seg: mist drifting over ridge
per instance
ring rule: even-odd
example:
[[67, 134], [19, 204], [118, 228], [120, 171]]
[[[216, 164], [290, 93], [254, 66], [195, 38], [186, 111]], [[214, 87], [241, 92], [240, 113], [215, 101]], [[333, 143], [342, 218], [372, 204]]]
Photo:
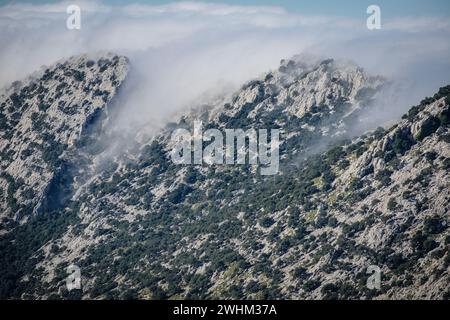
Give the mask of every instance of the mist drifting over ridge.
[[[78, 1], [47, 4], [11, 4], [0, 7], [1, 43], [0, 58], [1, 68], [0, 83], [2, 87], [62, 58], [86, 52], [111, 51], [128, 57], [132, 66], [128, 81], [129, 85], [121, 98], [123, 114], [118, 124], [124, 128], [134, 128], [143, 126], [158, 127], [175, 113], [202, 100], [206, 96], [232, 92], [245, 82], [277, 67], [280, 60], [299, 53], [322, 57], [354, 61], [372, 75], [381, 75], [395, 84], [395, 90], [385, 97], [370, 117], [379, 124], [396, 119], [413, 104], [447, 82], [450, 69], [450, 47], [447, 40], [450, 35], [450, 22], [435, 18], [400, 18], [383, 21], [381, 30], [367, 30], [364, 11], [360, 19], [326, 16], [307, 16], [289, 12], [282, 7], [270, 6], [243, 6], [201, 2], [179, 2], [163, 5], [134, 4], [112, 5], [99, 1]], [[81, 30], [66, 29], [67, 6], [74, 3], [81, 7]]]
[[[53, 0], [0, 0], [0, 221], [0, 299], [51, 300], [101, 299], [112, 300], [169, 300], [181, 305], [180, 300], [224, 299], [224, 307], [239, 298], [250, 303], [249, 315], [257, 310], [253, 301], [316, 300], [449, 299], [450, 187], [450, 5], [446, 0], [378, 2], [381, 13], [381, 28], [372, 31], [366, 2], [359, 0], [336, 1], [248, 0], [167, 1], [155, 0], [110, 0], [57, 2]], [[81, 11], [81, 26], [71, 18], [70, 8]], [[169, 306], [164, 314], [181, 315]]]

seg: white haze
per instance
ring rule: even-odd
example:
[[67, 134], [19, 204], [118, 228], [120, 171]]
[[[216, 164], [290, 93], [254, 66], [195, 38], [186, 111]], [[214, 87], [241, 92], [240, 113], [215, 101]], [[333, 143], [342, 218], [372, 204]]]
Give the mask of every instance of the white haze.
[[[366, 27], [366, 14], [361, 12], [361, 19], [323, 16], [306, 16], [290, 13], [280, 7], [262, 6], [239, 6], [194, 2], [176, 3], [165, 5], [132, 5], [112, 6], [96, 1], [72, 1], [45, 5], [16, 4], [0, 7], [0, 88], [37, 70], [42, 65], [49, 65], [60, 59], [85, 52], [110, 51], [128, 56], [133, 66], [124, 95], [120, 99], [122, 112], [117, 125], [125, 129], [147, 126], [149, 130], [157, 128], [176, 112], [192, 105], [206, 95], [211, 96], [236, 89], [246, 81], [278, 66], [280, 60], [299, 53], [352, 60], [374, 75], [382, 75], [396, 83], [396, 90], [385, 96], [367, 122], [368, 127], [397, 119], [410, 106], [450, 82], [450, 19], [426, 18], [401, 18], [383, 22], [381, 30], [369, 31]], [[81, 7], [81, 30], [66, 30], [66, 6], [76, 3]]]

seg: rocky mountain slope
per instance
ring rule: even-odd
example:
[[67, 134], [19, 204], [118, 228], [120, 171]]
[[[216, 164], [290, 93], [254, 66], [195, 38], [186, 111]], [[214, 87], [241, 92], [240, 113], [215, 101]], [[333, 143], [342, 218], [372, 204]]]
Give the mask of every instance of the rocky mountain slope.
[[[108, 127], [108, 109], [128, 71], [128, 62], [124, 57], [110, 56], [92, 60], [82, 55], [50, 68], [39, 76], [13, 85], [2, 96], [0, 125], [2, 232], [0, 243], [2, 274], [0, 296], [4, 298], [125, 298], [156, 299], [179, 298], [369, 299], [392, 298], [448, 299], [449, 277], [449, 120], [450, 87], [441, 88], [437, 94], [414, 107], [394, 126], [388, 129], [378, 129], [355, 138], [353, 129], [367, 109], [374, 108], [374, 102], [385, 82], [383, 78], [367, 76], [360, 67], [331, 60], [304, 63], [298, 58], [282, 61], [278, 69], [246, 84], [232, 96], [215, 103], [202, 105], [182, 115], [153, 138], [113, 158], [100, 168], [92, 169], [102, 152], [101, 139]], [[205, 128], [281, 129], [280, 172], [273, 176], [261, 176], [256, 165], [175, 165], [170, 158], [172, 147], [170, 136], [175, 128], [192, 129], [193, 120], [203, 120]], [[66, 291], [66, 267], [72, 263], [81, 267], [83, 290]], [[381, 288], [367, 289], [367, 268], [372, 265], [381, 268]]]
[[128, 64], [125, 58], [117, 56], [107, 56], [94, 61], [85, 56], [80, 56], [58, 64], [39, 72], [22, 82], [16, 82], [2, 93], [0, 99], [0, 133], [1, 171], [0, 188], [4, 191], [0, 205], [0, 218], [2, 218], [2, 229], [7, 228], [9, 223], [20, 222], [36, 212], [48, 211], [54, 204], [50, 197], [56, 184], [60, 184], [66, 177], [61, 175], [65, 168], [65, 156], [72, 149], [79, 148], [86, 130], [90, 123], [98, 121], [102, 114], [107, 112], [107, 106], [125, 77], [128, 69]]

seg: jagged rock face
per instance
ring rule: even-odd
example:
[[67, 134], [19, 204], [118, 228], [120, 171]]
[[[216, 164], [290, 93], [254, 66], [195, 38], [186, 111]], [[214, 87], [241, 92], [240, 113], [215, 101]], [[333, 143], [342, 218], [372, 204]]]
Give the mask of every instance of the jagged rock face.
[[[1, 297], [26, 298], [264, 298], [313, 299], [448, 298], [449, 231], [449, 86], [414, 108], [395, 126], [387, 130], [379, 129], [350, 141], [346, 133], [363, 110], [369, 107], [383, 82], [381, 78], [367, 76], [360, 68], [328, 60], [306, 65], [296, 58], [282, 62], [279, 69], [246, 84], [230, 98], [189, 111], [175, 124], [170, 124], [159, 134], [126, 154], [112, 158], [108, 166], [89, 171], [91, 176], [65, 183], [57, 182], [71, 197], [59, 202], [49, 215], [48, 205], [22, 225], [12, 228], [0, 238], [2, 277]], [[226, 166], [176, 165], [170, 160], [170, 134], [175, 127], [191, 128], [192, 122], [200, 118], [208, 128], [281, 128], [283, 132], [280, 154], [280, 175], [260, 176], [253, 165]], [[62, 116], [52, 100], [54, 139], [64, 146], [63, 163], [92, 166], [95, 156], [82, 148], [79, 141], [94, 109], [82, 114]], [[112, 93], [97, 107], [104, 110], [128, 71], [126, 59], [117, 57], [103, 71], [95, 65], [90, 67], [91, 84], [100, 78], [110, 86], [100, 88]], [[68, 292], [65, 288], [65, 269], [71, 262], [81, 267], [84, 289]], [[380, 289], [367, 289], [366, 284], [369, 265], [377, 265], [382, 272]], [[63, 101], [95, 101], [91, 94], [97, 87], [89, 88], [85, 93], [89, 98], [79, 99], [78, 82], [74, 81], [67, 89], [76, 92], [76, 97], [69, 93]], [[41, 198], [35, 196], [35, 207], [44, 199], [50, 179], [40, 175]], [[70, 59], [71, 69], [87, 71], [79, 60]], [[10, 135], [16, 137], [16, 146], [23, 142], [18, 129], [9, 129]], [[14, 178], [19, 175], [2, 156], [2, 163]], [[3, 147], [3, 154], [12, 149], [13, 159], [18, 158], [18, 147]], [[43, 165], [49, 176], [58, 172], [57, 168]], [[35, 172], [30, 164], [20, 162], [23, 171]], [[22, 204], [21, 192], [9, 196]], [[3, 197], [8, 194], [6, 182], [2, 182]], [[29, 134], [30, 141], [40, 141], [38, 135]], [[117, 85], [107, 81], [116, 73]], [[10, 204], [3, 204], [13, 218]], [[40, 155], [36, 153], [34, 163], [40, 163]], [[59, 129], [67, 122], [71, 123], [70, 128]], [[41, 84], [49, 87], [50, 77]], [[323, 148], [314, 148], [319, 141]]]
[[[302, 125], [312, 131], [320, 122], [320, 129], [325, 132], [329, 131], [328, 125], [335, 128], [344, 126], [343, 120], [350, 117], [353, 112], [369, 107], [371, 101], [384, 82], [383, 78], [367, 76], [362, 69], [354, 65], [339, 63], [331, 59], [312, 64], [306, 64], [294, 59], [282, 62], [279, 70], [267, 73], [262, 79], [251, 81], [244, 86], [223, 107], [223, 103], [213, 107], [209, 120], [217, 123], [222, 126], [241, 125], [241, 126], [262, 124], [267, 126], [276, 123], [277, 126], [286, 128], [290, 121], [303, 122]], [[248, 121], [237, 121], [244, 117]], [[192, 117], [198, 117], [198, 110]], [[294, 128], [298, 130], [297, 123]]]
[[[391, 282], [377, 298], [414, 299], [433, 299], [445, 297], [448, 291], [449, 233], [447, 228], [449, 221], [449, 166], [450, 150], [448, 144], [449, 138], [448, 117], [450, 110], [447, 86], [445, 96], [437, 95], [434, 101], [420, 105], [420, 111], [416, 115], [414, 109], [402, 121], [384, 133], [379, 132], [369, 137], [362, 138], [354, 144], [342, 147], [339, 151], [348, 156], [341, 157], [341, 163], [330, 167], [336, 176], [331, 188], [325, 195], [326, 202], [318, 201], [327, 209], [326, 217], [335, 219], [343, 228], [328, 240], [339, 242], [346, 239], [350, 245], [365, 251], [351, 257], [354, 266], [359, 264], [361, 268], [370, 261], [376, 261]], [[327, 274], [324, 278], [332, 282], [339, 273], [341, 281], [352, 281], [350, 277], [340, 270], [331, 276]], [[351, 150], [356, 144], [363, 154], [353, 159]], [[319, 229], [314, 232], [319, 236], [327, 232]]]
[[1, 126], [0, 137], [1, 169], [0, 190], [3, 190], [0, 206], [1, 219], [10, 218], [17, 221], [27, 218], [41, 208], [53, 181], [64, 164], [64, 154], [73, 149], [83, 136], [84, 130], [102, 114], [107, 111], [106, 105], [114, 96], [127, 73], [128, 65], [126, 58], [111, 55], [92, 61], [86, 54], [49, 67], [22, 82], [17, 82], [2, 92], [0, 99], [0, 122]]

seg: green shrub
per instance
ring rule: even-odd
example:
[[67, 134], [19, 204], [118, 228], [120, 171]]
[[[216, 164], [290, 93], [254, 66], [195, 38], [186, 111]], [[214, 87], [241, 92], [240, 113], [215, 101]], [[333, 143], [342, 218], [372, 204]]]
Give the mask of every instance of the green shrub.
[[432, 217], [429, 217], [425, 219], [424, 224], [424, 232], [428, 234], [438, 234], [444, 231], [445, 230], [445, 226], [442, 222], [440, 217], [436, 216]]
[[446, 125], [450, 124], [450, 107], [447, 107], [438, 117], [441, 123], [441, 125]]
[[398, 154], [403, 154], [410, 149], [414, 142], [411, 136], [408, 132], [398, 131], [394, 134], [393, 138], [392, 147], [395, 153]]
[[259, 221], [259, 224], [264, 228], [268, 228], [272, 226], [275, 222], [273, 218], [268, 216], [263, 218]]
[[387, 205], [387, 208], [391, 211], [395, 210], [397, 207], [397, 203], [395, 199], [394, 198], [390, 198]]
[[380, 171], [379, 171], [375, 177], [376, 180], [380, 181], [383, 186], [387, 186], [390, 185], [391, 181], [391, 178], [390, 178], [393, 172], [387, 169], [385, 169]]
[[422, 124], [422, 126], [416, 136], [416, 139], [420, 141], [424, 139], [435, 132], [439, 127], [441, 123], [440, 122], [439, 118], [432, 116], [425, 120]]
[[302, 287], [305, 292], [310, 292], [314, 290], [320, 286], [320, 281], [316, 280], [313, 279], [313, 280], [306, 281]]

